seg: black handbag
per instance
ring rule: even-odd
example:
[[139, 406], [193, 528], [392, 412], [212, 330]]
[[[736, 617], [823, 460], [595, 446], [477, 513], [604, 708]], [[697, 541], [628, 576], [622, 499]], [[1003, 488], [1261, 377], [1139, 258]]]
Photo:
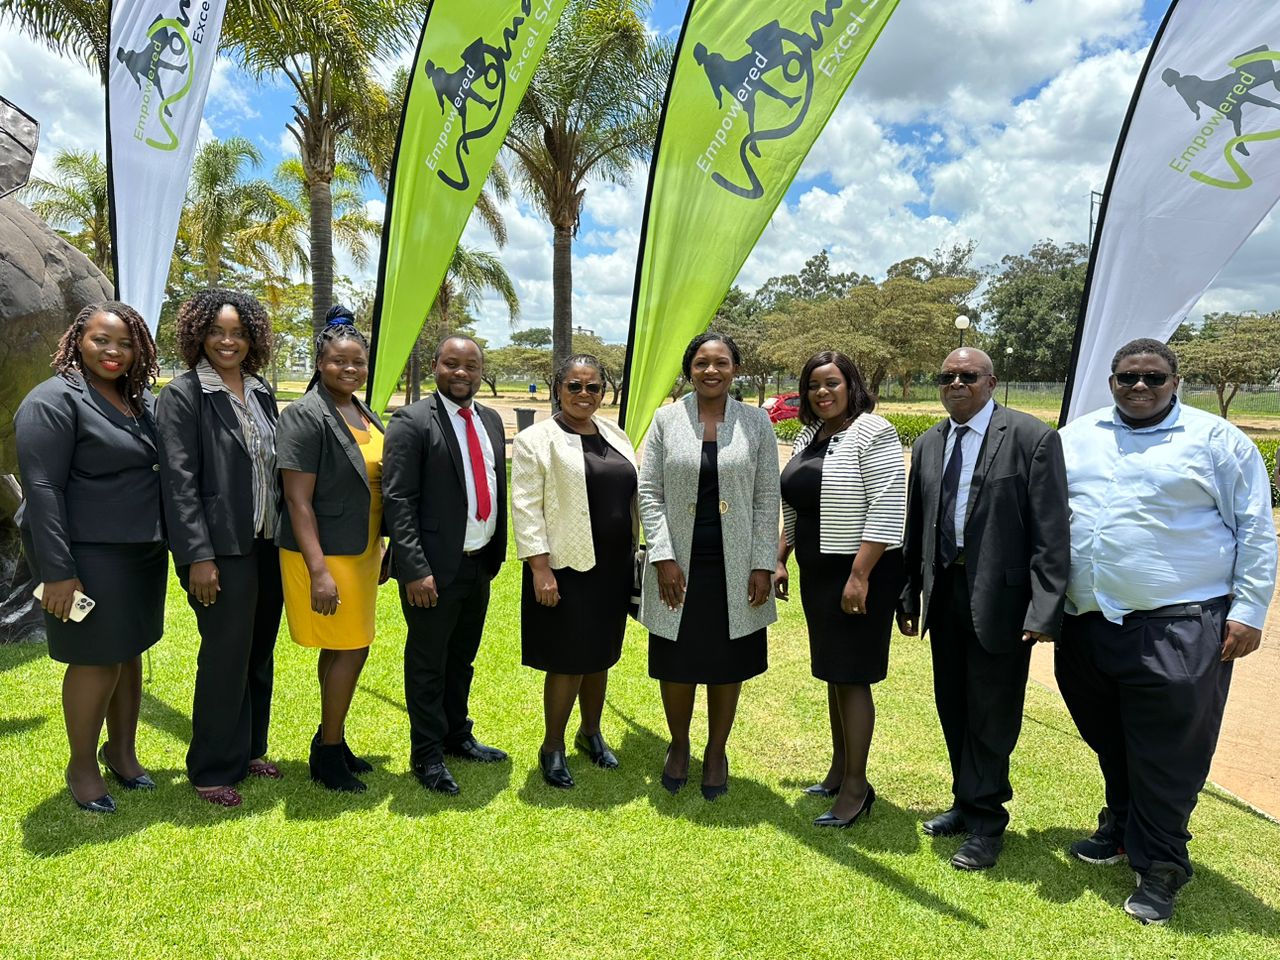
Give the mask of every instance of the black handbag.
[[628, 612], [630, 616], [638, 621], [644, 573], [647, 559], [647, 545], [641, 544], [636, 547], [633, 558], [633, 582], [628, 607]]

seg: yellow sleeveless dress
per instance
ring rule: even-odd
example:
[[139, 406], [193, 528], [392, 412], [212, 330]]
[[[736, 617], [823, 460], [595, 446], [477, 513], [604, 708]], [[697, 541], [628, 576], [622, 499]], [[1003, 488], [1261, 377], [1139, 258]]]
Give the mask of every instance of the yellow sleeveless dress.
[[322, 616], [311, 609], [311, 579], [301, 552], [284, 549], [279, 550], [286, 617], [293, 640], [301, 646], [328, 649], [357, 649], [367, 647], [374, 641], [375, 612], [381, 561], [380, 530], [382, 514], [381, 484], [383, 437], [378, 430], [350, 428], [363, 456], [371, 491], [369, 540], [365, 551], [357, 556], [326, 556], [326, 565], [336, 584], [340, 602], [334, 616]]

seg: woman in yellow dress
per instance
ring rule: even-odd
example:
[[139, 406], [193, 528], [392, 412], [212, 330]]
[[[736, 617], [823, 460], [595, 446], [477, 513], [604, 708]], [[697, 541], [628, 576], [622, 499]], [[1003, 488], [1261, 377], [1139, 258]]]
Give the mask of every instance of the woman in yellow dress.
[[316, 372], [306, 393], [283, 410], [277, 430], [277, 462], [282, 473], [286, 507], [279, 534], [281, 571], [288, 627], [296, 644], [320, 649], [317, 668], [321, 699], [321, 723], [311, 744], [309, 763], [311, 778], [331, 790], [361, 792], [367, 788], [354, 774], [371, 771], [373, 766], [353, 753], [345, 742], [345, 719], [374, 636], [377, 587], [382, 581], [382, 538], [381, 467], [384, 425], [356, 395], [367, 380], [368, 344], [346, 307], [334, 306], [316, 342]]

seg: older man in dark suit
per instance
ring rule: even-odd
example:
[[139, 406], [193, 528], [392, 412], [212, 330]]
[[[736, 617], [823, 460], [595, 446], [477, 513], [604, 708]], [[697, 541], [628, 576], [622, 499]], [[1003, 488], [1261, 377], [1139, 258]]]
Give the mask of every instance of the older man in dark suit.
[[943, 404], [950, 416], [921, 436], [913, 446], [904, 550], [908, 579], [898, 619], [903, 634], [930, 631], [936, 703], [953, 772], [953, 806], [922, 825], [929, 836], [969, 835], [950, 862], [958, 869], [977, 870], [995, 865], [1009, 818], [1003, 806], [1012, 797], [1008, 761], [1019, 736], [1032, 643], [1057, 637], [1062, 620], [1069, 562], [1069, 521], [1062, 447], [1056, 432], [1036, 418], [1000, 407], [992, 399], [996, 383], [990, 358], [980, 350], [963, 348], [949, 354], [937, 379]]
[[505, 557], [507, 544], [505, 434], [499, 414], [472, 401], [480, 386], [484, 360], [480, 346], [469, 337], [453, 336], [441, 342], [432, 361], [437, 392], [396, 412], [387, 425], [383, 463], [383, 504], [408, 632], [405, 653], [406, 700], [411, 732], [411, 763], [414, 774], [426, 788], [453, 795], [460, 789], [444, 762], [444, 754], [482, 762], [505, 761], [507, 753], [476, 741], [467, 709], [474, 661], [483, 631], [492, 581]]

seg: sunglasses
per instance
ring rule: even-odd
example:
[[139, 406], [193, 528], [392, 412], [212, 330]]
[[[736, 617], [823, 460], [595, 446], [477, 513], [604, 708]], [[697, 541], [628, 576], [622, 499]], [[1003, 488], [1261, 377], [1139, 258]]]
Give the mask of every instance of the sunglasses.
[[570, 394], [578, 394], [584, 391], [591, 395], [598, 395], [602, 393], [603, 389], [603, 385], [598, 382], [592, 382], [584, 384], [578, 381], [568, 381], [564, 384]]
[[969, 371], [949, 373], [940, 373], [935, 376], [934, 380], [937, 386], [944, 387], [951, 385], [957, 379], [963, 384], [968, 385], [972, 385], [976, 383], [982, 375], [978, 373]]
[[1171, 374], [1149, 372], [1145, 373], [1137, 373], [1127, 372], [1113, 374], [1117, 383], [1125, 387], [1135, 387], [1140, 380], [1153, 388], [1163, 387]]

